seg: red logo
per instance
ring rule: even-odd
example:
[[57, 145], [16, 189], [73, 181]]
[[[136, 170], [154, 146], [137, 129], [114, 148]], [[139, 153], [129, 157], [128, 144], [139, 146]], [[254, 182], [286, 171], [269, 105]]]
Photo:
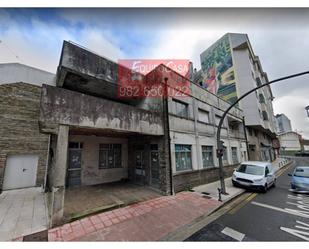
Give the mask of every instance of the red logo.
[[157, 97], [182, 97], [187, 96], [190, 92], [190, 82], [189, 78], [191, 73], [190, 62], [189, 60], [181, 60], [177, 59], [173, 60], [165, 60], [127, 59], [127, 60], [118, 60], [118, 97], [123, 98], [134, 98]]

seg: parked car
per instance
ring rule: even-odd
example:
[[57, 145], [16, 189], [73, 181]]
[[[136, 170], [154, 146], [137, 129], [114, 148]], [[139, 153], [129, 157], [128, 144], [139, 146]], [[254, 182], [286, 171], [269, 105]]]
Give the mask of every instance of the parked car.
[[261, 190], [266, 193], [271, 186], [275, 186], [276, 182], [276, 178], [274, 170], [272, 164], [269, 162], [251, 161], [247, 161], [240, 164], [238, 168], [234, 170], [232, 177], [232, 182], [234, 186], [237, 186], [257, 190]]
[[291, 181], [291, 188], [290, 190], [297, 193], [309, 193], [309, 166], [297, 166], [294, 170], [292, 174], [288, 174], [291, 176], [292, 176]]

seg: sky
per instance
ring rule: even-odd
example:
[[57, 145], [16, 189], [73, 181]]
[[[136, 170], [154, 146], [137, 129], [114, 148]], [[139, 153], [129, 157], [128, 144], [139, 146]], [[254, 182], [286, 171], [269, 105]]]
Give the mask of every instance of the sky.
[[[269, 80], [296, 73], [309, 70], [309, 9], [223, 9], [193, 9], [0, 9], [0, 63], [19, 62], [51, 72], [55, 74], [59, 61], [63, 40], [70, 40], [115, 61], [122, 59], [190, 59], [196, 68], [200, 69], [200, 53], [210, 46], [227, 32], [244, 33], [248, 35], [255, 54], [259, 56], [263, 69], [268, 75]], [[309, 105], [309, 76], [304, 76], [296, 79], [276, 83], [272, 87], [274, 98], [273, 105], [275, 114], [284, 113], [291, 119], [293, 129], [309, 139], [309, 119], [306, 115], [305, 106]]]

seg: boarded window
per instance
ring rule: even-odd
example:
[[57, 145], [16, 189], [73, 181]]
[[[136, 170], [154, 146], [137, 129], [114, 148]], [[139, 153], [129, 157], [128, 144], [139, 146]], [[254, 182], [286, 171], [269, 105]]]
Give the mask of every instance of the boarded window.
[[198, 120], [205, 123], [210, 123], [210, 121], [209, 112], [201, 109], [198, 109]]

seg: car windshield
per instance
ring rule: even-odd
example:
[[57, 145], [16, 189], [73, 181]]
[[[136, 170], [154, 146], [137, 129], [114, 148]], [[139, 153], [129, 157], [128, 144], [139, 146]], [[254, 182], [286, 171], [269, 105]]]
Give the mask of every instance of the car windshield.
[[254, 175], [264, 175], [264, 167], [259, 166], [255, 165], [243, 164], [242, 163], [238, 169], [237, 168], [237, 172], [238, 172]]
[[309, 178], [309, 167], [307, 168], [296, 168], [294, 174], [294, 176], [301, 177], [305, 177]]

